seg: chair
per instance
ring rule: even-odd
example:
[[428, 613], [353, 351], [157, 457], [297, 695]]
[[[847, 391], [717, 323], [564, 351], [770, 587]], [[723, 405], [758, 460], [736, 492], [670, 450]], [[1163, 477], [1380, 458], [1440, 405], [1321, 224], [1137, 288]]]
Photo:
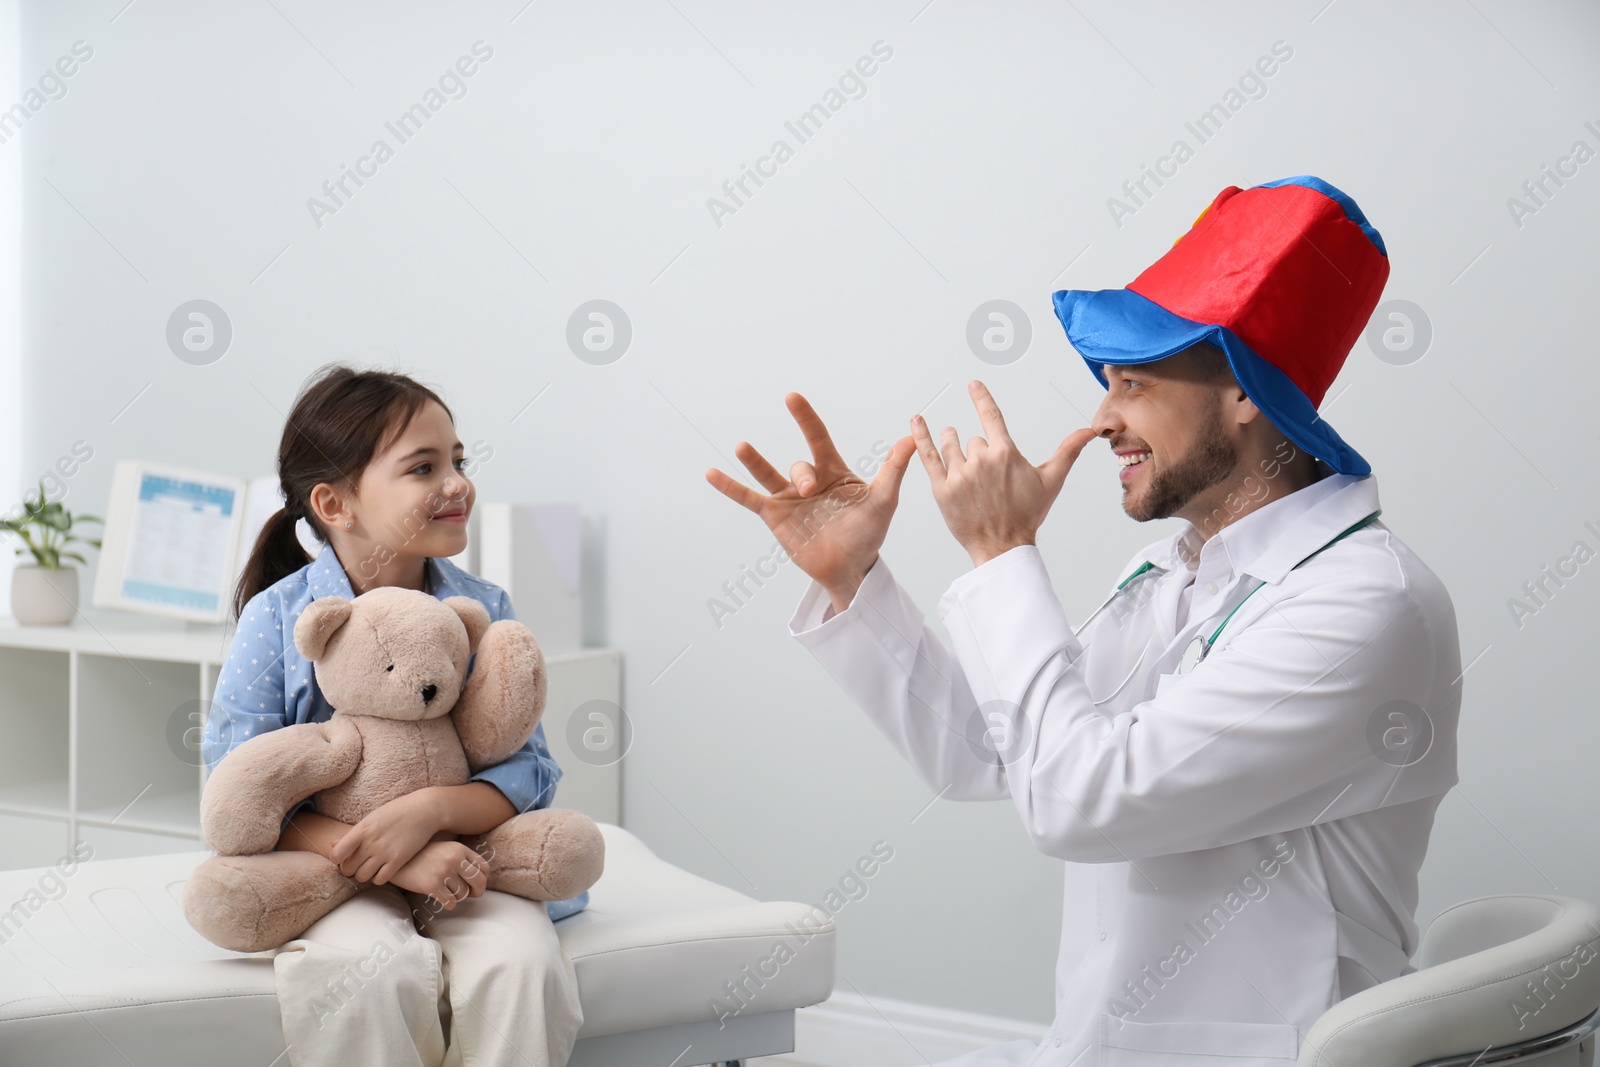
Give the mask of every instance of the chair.
[[1580, 899], [1546, 894], [1511, 894], [1474, 898], [1448, 908], [1428, 926], [1414, 961], [1415, 971], [1349, 996], [1324, 1013], [1307, 1034], [1297, 1061], [1300, 1067], [1475, 1067], [1592, 1067], [1600, 1002], [1600, 908]]
[[[60, 875], [53, 867], [0, 872], [0, 1062], [10, 1065], [214, 1067], [273, 1062], [285, 1050], [270, 952], [243, 954], [218, 949], [189, 928], [181, 909], [182, 884], [208, 851], [191, 851], [124, 859], [89, 860]], [[826, 913], [796, 902], [761, 902], [664, 862], [631, 833], [603, 822], [607, 864], [586, 909], [555, 924], [563, 947], [575, 963], [585, 1017], [569, 1067], [690, 1067], [794, 1051], [794, 1010], [827, 999], [834, 983], [836, 925]], [[764, 967], [781, 941], [792, 953], [778, 968]], [[713, 1012], [713, 1001], [735, 1010]]]

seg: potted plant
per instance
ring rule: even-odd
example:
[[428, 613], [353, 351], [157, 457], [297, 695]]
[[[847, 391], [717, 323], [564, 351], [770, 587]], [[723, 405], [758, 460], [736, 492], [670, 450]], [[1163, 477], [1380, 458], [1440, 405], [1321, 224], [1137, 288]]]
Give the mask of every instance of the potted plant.
[[[47, 502], [44, 484], [41, 478], [37, 502], [23, 499], [24, 515], [14, 519], [0, 519], [0, 527], [21, 536], [36, 562], [19, 564], [13, 570], [11, 592], [11, 613], [19, 623], [29, 625], [61, 625], [70, 622], [77, 611], [79, 602], [78, 570], [62, 560], [87, 561], [77, 551], [64, 551], [65, 546], [76, 541], [101, 548], [101, 539], [86, 539], [73, 536], [72, 529], [75, 522], [93, 521], [103, 524], [104, 520], [91, 515], [74, 516], [58, 502]], [[23, 555], [25, 547], [17, 547], [17, 555]]]

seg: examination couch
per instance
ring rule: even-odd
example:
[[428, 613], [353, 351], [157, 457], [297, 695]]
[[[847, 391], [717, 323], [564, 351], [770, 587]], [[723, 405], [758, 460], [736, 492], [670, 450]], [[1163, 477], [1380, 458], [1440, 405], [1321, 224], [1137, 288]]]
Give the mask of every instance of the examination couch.
[[[190, 851], [127, 859], [90, 860], [59, 879], [44, 879], [51, 868], [0, 871], [0, 990], [0, 1060], [10, 1067], [65, 1063], [81, 1067], [230, 1067], [242, 1063], [286, 1063], [270, 951], [245, 955], [216, 948], [187, 926], [180, 905], [184, 881], [208, 852]], [[620, 826], [600, 823], [606, 842], [606, 868], [585, 909], [556, 923], [561, 942], [577, 968], [584, 1019], [570, 1067], [688, 1067], [793, 1051], [794, 1011], [830, 996], [835, 972], [835, 925], [826, 913], [801, 903], [762, 902], [668, 864]]]

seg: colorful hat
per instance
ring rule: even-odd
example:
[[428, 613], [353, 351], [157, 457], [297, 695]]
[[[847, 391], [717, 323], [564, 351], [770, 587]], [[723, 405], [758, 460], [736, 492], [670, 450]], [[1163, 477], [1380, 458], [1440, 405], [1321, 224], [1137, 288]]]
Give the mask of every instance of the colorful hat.
[[1053, 294], [1055, 311], [1070, 341], [1105, 388], [1104, 364], [1131, 365], [1163, 359], [1204, 340], [1222, 349], [1241, 388], [1291, 442], [1342, 474], [1368, 475], [1371, 466], [1315, 413], [1378, 302], [1390, 270], [1384, 242], [1349, 196], [1317, 177], [1302, 174], [1243, 189], [1233, 185], [1223, 189], [1169, 250], [1123, 289], [1058, 291]]

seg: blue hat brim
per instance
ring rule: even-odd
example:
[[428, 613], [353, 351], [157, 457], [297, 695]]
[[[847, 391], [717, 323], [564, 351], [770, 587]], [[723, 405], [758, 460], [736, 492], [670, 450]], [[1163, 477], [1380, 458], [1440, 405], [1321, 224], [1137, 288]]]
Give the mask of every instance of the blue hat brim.
[[1205, 340], [1223, 351], [1240, 386], [1275, 426], [1293, 443], [1341, 474], [1364, 475], [1371, 473], [1370, 464], [1321, 419], [1308, 397], [1279, 369], [1257, 354], [1228, 327], [1196, 322], [1180, 317], [1130, 289], [1105, 290], [1063, 290], [1053, 293], [1054, 309], [1070, 341], [1104, 389], [1110, 387], [1103, 373], [1104, 364], [1133, 365], [1164, 359]]

